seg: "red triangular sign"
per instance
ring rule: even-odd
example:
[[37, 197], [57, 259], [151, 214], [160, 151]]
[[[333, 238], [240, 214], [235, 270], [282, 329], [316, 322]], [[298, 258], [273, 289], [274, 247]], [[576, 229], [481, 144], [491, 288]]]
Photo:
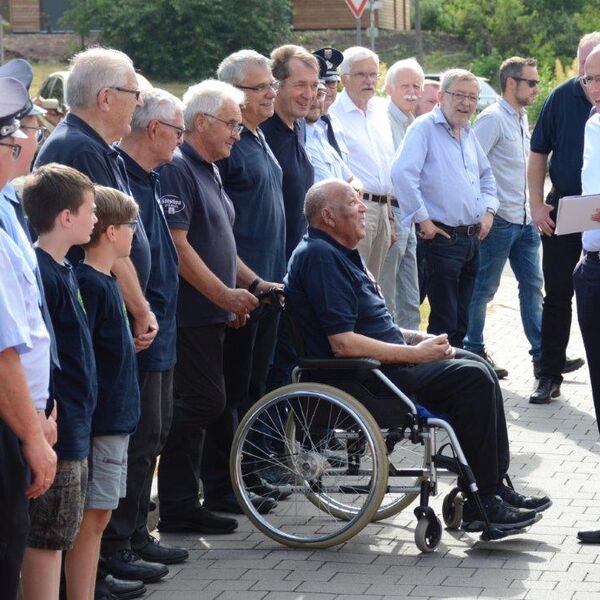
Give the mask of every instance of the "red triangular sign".
[[367, 4], [369, 0], [345, 0], [345, 2], [356, 18], [360, 18], [365, 9]]

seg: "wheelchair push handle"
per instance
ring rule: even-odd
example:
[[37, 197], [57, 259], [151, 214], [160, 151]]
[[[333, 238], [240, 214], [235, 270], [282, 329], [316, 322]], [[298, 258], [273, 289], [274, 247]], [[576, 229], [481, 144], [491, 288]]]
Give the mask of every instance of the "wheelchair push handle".
[[254, 293], [255, 297], [261, 302], [269, 302], [276, 306], [283, 306], [284, 302], [284, 289], [276, 287], [273, 287], [266, 290], [258, 291]]

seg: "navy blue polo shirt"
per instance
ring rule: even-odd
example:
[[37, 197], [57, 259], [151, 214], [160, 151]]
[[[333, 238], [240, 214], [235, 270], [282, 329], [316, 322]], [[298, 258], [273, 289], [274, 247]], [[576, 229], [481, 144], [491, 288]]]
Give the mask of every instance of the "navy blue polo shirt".
[[[160, 167], [159, 172], [162, 194], [160, 200], [169, 228], [187, 230], [187, 241], [212, 272], [217, 277], [229, 288], [236, 287], [237, 265], [236, 245], [233, 233], [234, 209], [222, 186], [218, 168], [205, 160], [185, 141], [175, 152], [173, 161]], [[226, 322], [233, 319], [234, 315], [222, 309], [210, 301], [181, 276], [177, 306], [177, 326], [182, 327], [198, 327]]]
[[261, 125], [262, 130], [269, 145], [283, 170], [283, 195], [286, 218], [286, 260], [288, 260], [295, 247], [300, 241], [306, 230], [306, 222], [303, 212], [305, 195], [314, 182], [314, 170], [304, 148], [304, 140], [298, 120], [292, 131], [276, 113]]
[[[57, 125], [42, 147], [35, 162], [34, 168], [53, 162], [72, 167], [88, 176], [94, 183], [119, 190], [126, 194], [131, 195], [125, 164], [117, 151], [105, 142], [99, 134], [83, 120], [70, 112], [63, 121]], [[143, 291], [146, 287], [150, 272], [150, 250], [145, 230], [139, 218], [138, 225], [134, 235], [130, 257], [135, 267]], [[83, 259], [83, 251], [78, 248], [68, 254], [72, 261]]]
[[286, 303], [290, 303], [295, 319], [301, 328], [307, 357], [316, 358], [329, 358], [333, 356], [327, 336], [341, 333], [352, 332], [389, 343], [404, 344], [403, 336], [395, 324], [375, 283], [368, 274], [365, 266], [357, 250], [351, 250], [340, 244], [323, 231], [309, 227], [308, 232], [293, 253], [288, 266], [288, 273], [285, 279]]
[[549, 174], [554, 188], [559, 197], [581, 194], [581, 172], [583, 161], [584, 131], [592, 106], [587, 99], [581, 86], [579, 78], [575, 77], [566, 81], [553, 90], [544, 103], [532, 134], [530, 147], [533, 152], [550, 155]]
[[235, 220], [233, 228], [238, 255], [248, 266], [265, 280], [280, 282], [285, 274], [286, 261], [285, 248], [286, 223], [282, 189], [283, 177], [281, 168], [259, 128], [256, 135], [246, 128], [242, 133], [239, 141], [233, 146], [230, 157], [217, 163], [226, 192], [233, 203], [235, 211]]
[[92, 415], [96, 407], [97, 384], [97, 374], [91, 336], [82, 300], [72, 268], [66, 260], [64, 266], [58, 263], [48, 254], [38, 246], [36, 252], [49, 313], [55, 332], [60, 368], [54, 371], [54, 395], [57, 406], [57, 418], [58, 440], [54, 448], [60, 460], [81, 460], [88, 456], [89, 450]]
[[146, 171], [124, 151], [118, 148], [126, 167], [132, 194], [139, 206], [141, 219], [144, 225], [150, 247], [151, 261], [151, 269], [145, 295], [157, 319], [159, 331], [151, 346], [138, 354], [138, 363], [140, 371], [163, 371], [173, 367], [176, 360], [176, 315], [178, 284], [178, 256], [160, 202], [160, 187], [158, 174], [153, 171]]
[[92, 419], [92, 435], [132, 434], [138, 423], [140, 412], [140, 397], [136, 356], [133, 340], [128, 321], [125, 306], [115, 278], [100, 272], [86, 264], [80, 263], [75, 270], [91, 334], [96, 364], [98, 389], [96, 407]]

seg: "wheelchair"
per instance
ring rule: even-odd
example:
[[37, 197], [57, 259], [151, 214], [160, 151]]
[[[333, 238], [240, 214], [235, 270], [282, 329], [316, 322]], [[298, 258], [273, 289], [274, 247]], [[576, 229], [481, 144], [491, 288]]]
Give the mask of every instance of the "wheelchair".
[[[380, 369], [376, 359], [318, 359], [299, 359], [292, 373], [292, 383], [268, 393], [252, 406], [242, 419], [234, 437], [230, 458], [230, 470], [234, 491], [242, 509], [254, 526], [270, 538], [286, 546], [298, 548], [326, 548], [346, 542], [369, 524], [394, 516], [418, 499], [414, 514], [418, 520], [413, 537], [420, 552], [431, 553], [439, 546], [443, 526], [428, 502], [431, 495], [436, 495], [439, 476], [458, 475], [471, 494], [485, 524], [480, 538], [485, 541], [499, 539], [512, 533], [491, 527], [483, 508], [474, 477], [447, 417], [432, 414], [403, 393]], [[287, 476], [292, 494], [271, 513], [261, 514], [251, 501], [250, 473], [260, 475], [273, 466]], [[448, 530], [458, 529], [462, 521], [464, 495], [457, 486], [443, 499], [442, 516]], [[444, 431], [449, 442], [437, 448], [437, 435]], [[300, 346], [296, 333], [294, 346]]]

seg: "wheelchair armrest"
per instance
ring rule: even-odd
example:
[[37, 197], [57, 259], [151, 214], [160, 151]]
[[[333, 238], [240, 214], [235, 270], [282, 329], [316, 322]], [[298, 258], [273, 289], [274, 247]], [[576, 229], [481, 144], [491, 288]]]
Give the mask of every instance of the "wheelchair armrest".
[[300, 358], [298, 361], [298, 368], [308, 370], [351, 370], [356, 371], [360, 374], [369, 372], [380, 367], [381, 363], [375, 359], [369, 358], [349, 358], [327, 359], [314, 359]]

